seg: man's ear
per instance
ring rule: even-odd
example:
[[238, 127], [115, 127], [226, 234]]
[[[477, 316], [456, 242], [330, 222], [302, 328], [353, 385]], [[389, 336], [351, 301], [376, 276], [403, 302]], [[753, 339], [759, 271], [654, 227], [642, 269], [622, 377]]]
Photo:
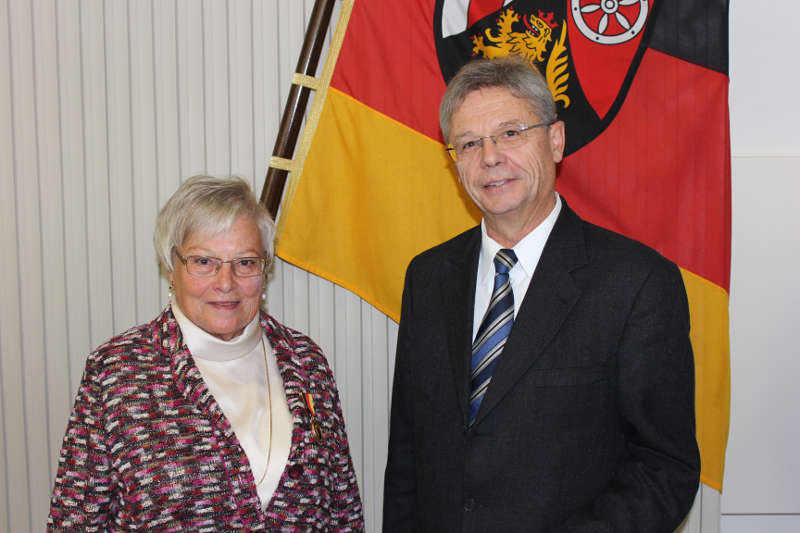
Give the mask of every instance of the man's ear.
[[549, 131], [550, 143], [554, 162], [559, 163], [563, 158], [563, 154], [565, 146], [565, 123], [559, 119], [549, 127]]

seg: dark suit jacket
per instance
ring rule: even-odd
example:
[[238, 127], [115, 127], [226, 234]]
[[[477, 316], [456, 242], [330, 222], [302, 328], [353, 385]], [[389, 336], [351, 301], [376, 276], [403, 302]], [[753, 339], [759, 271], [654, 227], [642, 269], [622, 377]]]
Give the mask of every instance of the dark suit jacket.
[[689, 337], [688, 303], [678, 268], [649, 247], [581, 220], [565, 203], [543, 252], [473, 426], [467, 429], [470, 355], [475, 285], [481, 237], [476, 227], [414, 258], [406, 274], [396, 358], [384, 500], [384, 531], [565, 532], [672, 532], [688, 512], [699, 484], [699, 455], [695, 437], [693, 359]]

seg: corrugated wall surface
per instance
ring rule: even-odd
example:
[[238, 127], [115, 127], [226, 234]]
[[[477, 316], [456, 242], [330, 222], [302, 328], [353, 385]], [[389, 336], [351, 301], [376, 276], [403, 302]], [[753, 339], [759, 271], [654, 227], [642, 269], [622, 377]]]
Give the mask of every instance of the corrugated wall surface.
[[[87, 353], [113, 334], [153, 318], [167, 301], [166, 282], [160, 277], [151, 240], [156, 213], [183, 178], [196, 174], [241, 175], [259, 191], [314, 0], [0, 0], [0, 387], [0, 532], [43, 531], [62, 436]], [[310, 334], [326, 351], [338, 381], [366, 511], [368, 531], [379, 531], [382, 482], [388, 435], [389, 392], [397, 325], [348, 291], [278, 261], [269, 288], [268, 308], [280, 321]], [[697, 505], [685, 531], [718, 532], [719, 498], [713, 490], [704, 490], [702, 507]]]

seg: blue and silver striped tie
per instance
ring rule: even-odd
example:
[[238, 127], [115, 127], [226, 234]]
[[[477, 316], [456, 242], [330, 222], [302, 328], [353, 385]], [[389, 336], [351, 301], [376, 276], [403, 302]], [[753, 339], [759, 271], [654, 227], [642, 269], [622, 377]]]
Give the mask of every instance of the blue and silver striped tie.
[[509, 271], [518, 260], [512, 249], [501, 249], [496, 255], [494, 260], [495, 270], [494, 287], [487, 311], [480, 325], [472, 347], [471, 370], [471, 388], [469, 422], [473, 422], [490, 383], [492, 374], [512, 327], [514, 318], [514, 299], [509, 277]]

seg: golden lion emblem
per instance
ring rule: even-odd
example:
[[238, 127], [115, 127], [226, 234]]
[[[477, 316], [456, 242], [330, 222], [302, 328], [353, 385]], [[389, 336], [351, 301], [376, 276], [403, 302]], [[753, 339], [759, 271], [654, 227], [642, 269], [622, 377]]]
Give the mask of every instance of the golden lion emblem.
[[[540, 11], [538, 16], [531, 14], [521, 17], [526, 31], [514, 31], [511, 26], [520, 20], [520, 16], [510, 6], [499, 15], [496, 28], [487, 28], [483, 33], [472, 37], [473, 47], [473, 55], [488, 58], [503, 57], [512, 54], [520, 56], [541, 71], [540, 64], [544, 63], [549, 43], [553, 41], [553, 31], [559, 27], [553, 19], [553, 13], [546, 14]], [[567, 71], [568, 63], [567, 49], [564, 45], [566, 34], [566, 21], [561, 25], [561, 31], [550, 52], [544, 74], [556, 102], [560, 102], [566, 109], [571, 101], [566, 93], [569, 75]]]
[[524, 23], [527, 28], [525, 32], [512, 31], [512, 24], [520, 20], [519, 15], [510, 7], [500, 14], [496, 30], [490, 28], [485, 30], [483, 35], [473, 36], [473, 54], [489, 58], [502, 57], [510, 54], [519, 55], [531, 63], [544, 61], [543, 55], [551, 38], [552, 29], [544, 20], [534, 15], [524, 16]]

